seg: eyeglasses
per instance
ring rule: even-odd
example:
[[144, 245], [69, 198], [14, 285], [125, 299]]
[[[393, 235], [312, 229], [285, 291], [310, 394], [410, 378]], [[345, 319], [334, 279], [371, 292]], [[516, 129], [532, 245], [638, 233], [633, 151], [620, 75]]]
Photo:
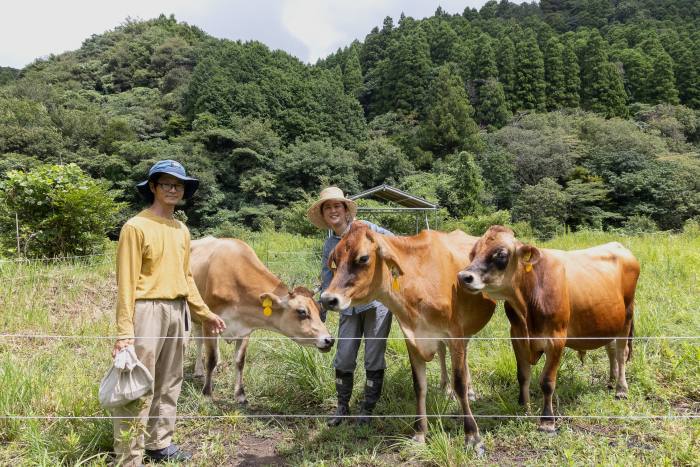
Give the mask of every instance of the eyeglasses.
[[170, 191], [183, 192], [185, 188], [185, 185], [181, 184], [162, 183], [158, 183], [156, 184], [162, 188], [162, 189], [166, 191]]

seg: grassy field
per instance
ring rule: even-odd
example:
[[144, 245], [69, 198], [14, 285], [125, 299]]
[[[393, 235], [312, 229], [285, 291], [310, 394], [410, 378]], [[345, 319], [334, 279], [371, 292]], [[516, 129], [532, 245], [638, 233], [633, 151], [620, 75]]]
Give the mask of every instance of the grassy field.
[[[436, 361], [429, 365], [428, 413], [443, 416], [431, 418], [427, 444], [418, 446], [409, 441], [414, 403], [409, 362], [396, 322], [388, 348], [387, 380], [377, 414], [406, 414], [405, 418], [377, 419], [371, 427], [344, 426], [328, 429], [323, 418], [257, 418], [268, 414], [328, 414], [335, 408], [332, 353], [322, 354], [267, 333], [252, 334], [245, 377], [249, 404], [244, 408], [233, 403], [232, 346], [222, 345], [223, 364], [215, 380], [213, 401], [200, 395], [202, 381], [193, 378], [194, 345], [189, 348], [179, 412], [183, 415], [209, 415], [214, 419], [179, 419], [176, 441], [194, 452], [196, 465], [261, 465], [281, 463], [296, 465], [383, 465], [543, 464], [692, 465], [700, 460], [700, 419], [615, 419], [559, 418], [557, 435], [538, 433], [534, 418], [477, 418], [487, 450], [485, 458], [477, 459], [464, 447], [460, 421], [449, 416], [459, 414], [458, 404], [438, 391], [439, 369]], [[113, 315], [115, 292], [112, 254], [58, 263], [0, 263], [0, 328], [2, 333], [72, 335], [72, 339], [0, 338], [0, 415], [107, 416], [97, 403], [97, 385], [110, 363], [111, 341], [88, 337], [114, 335]], [[573, 351], [566, 351], [558, 378], [556, 408], [559, 415], [700, 415], [700, 340], [638, 340], [628, 372], [629, 399], [617, 401], [606, 387], [608, 362], [603, 348], [589, 353], [583, 366]], [[700, 237], [696, 234], [621, 237], [600, 233], [585, 232], [554, 239], [546, 245], [564, 249], [585, 247], [613, 240], [621, 241], [637, 255], [643, 267], [638, 289], [635, 328], [637, 336], [700, 336]], [[2, 418], [0, 422], [0, 465], [106, 465], [111, 444], [111, 421], [103, 419], [27, 420]], [[539, 415], [543, 396], [535, 382], [543, 362], [534, 370], [531, 408], [518, 407], [514, 357], [508, 340], [472, 341], [469, 359], [478, 400], [471, 405], [475, 415]], [[313, 285], [319, 272], [321, 241], [270, 232], [246, 238], [270, 268], [291, 283]], [[508, 326], [501, 307], [480, 336], [508, 336]], [[360, 398], [365, 374], [358, 368], [353, 410]], [[331, 314], [329, 329], [337, 329], [337, 317]]]

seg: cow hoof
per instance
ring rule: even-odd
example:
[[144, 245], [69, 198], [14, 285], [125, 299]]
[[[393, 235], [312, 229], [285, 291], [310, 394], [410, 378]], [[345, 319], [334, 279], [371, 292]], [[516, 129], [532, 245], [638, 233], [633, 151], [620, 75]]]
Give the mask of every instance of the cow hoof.
[[477, 397], [474, 391], [472, 390], [471, 389], [468, 393], [468, 397], [469, 401], [476, 401]]
[[614, 382], [609, 382], [607, 385], [607, 389], [612, 390], [615, 388]]
[[619, 400], [622, 399], [627, 399], [627, 391], [617, 391], [615, 395], [615, 399]]
[[551, 435], [552, 435], [556, 434], [556, 430], [554, 422], [542, 422], [538, 427], [538, 431]]
[[240, 395], [236, 395], [235, 398], [236, 402], [241, 405], [246, 405], [248, 402], [247, 398], [245, 394], [238, 394]]
[[474, 450], [476, 457], [483, 457], [485, 454], [485, 448], [483, 442], [478, 438], [472, 438], [470, 439], [466, 439], [466, 445]]
[[412, 441], [421, 444], [425, 444], [425, 434], [416, 434], [412, 437]]

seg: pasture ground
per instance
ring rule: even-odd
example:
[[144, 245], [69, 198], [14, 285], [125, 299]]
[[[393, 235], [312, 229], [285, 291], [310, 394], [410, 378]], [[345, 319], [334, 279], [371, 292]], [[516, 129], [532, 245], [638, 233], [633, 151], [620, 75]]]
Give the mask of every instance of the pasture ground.
[[[334, 353], [321, 354], [270, 333], [253, 333], [245, 374], [249, 404], [242, 407], [233, 402], [232, 346], [222, 344], [223, 363], [216, 375], [213, 401], [200, 395], [201, 381], [193, 377], [194, 345], [189, 348], [179, 415], [208, 415], [216, 419], [179, 419], [176, 440], [195, 453], [195, 465], [388, 465], [541, 464], [697, 465], [700, 454], [700, 419], [614, 419], [566, 418], [557, 420], [558, 432], [553, 436], [537, 432], [535, 418], [476, 418], [488, 453], [478, 460], [464, 446], [460, 421], [450, 416], [460, 414], [457, 402], [447, 398], [438, 390], [439, 368], [436, 361], [429, 365], [428, 414], [442, 416], [431, 419], [427, 445], [414, 445], [410, 440], [414, 399], [407, 353], [395, 321], [388, 347], [387, 381], [376, 414], [403, 414], [407, 417], [378, 419], [368, 428], [351, 424], [330, 430], [322, 418], [254, 418], [258, 415], [330, 414], [336, 404], [331, 360]], [[0, 332], [79, 336], [71, 339], [0, 338], [0, 415], [105, 416], [95, 397], [100, 379], [109, 366], [112, 341], [88, 337], [114, 335], [113, 315], [115, 291], [112, 255], [70, 261], [23, 264], [0, 262]], [[617, 401], [606, 387], [608, 364], [603, 348], [589, 353], [583, 366], [574, 352], [567, 350], [558, 376], [556, 410], [559, 415], [700, 415], [700, 340], [635, 340], [634, 356], [628, 368], [629, 399]], [[625, 237], [593, 232], [584, 232], [556, 238], [546, 246], [571, 249], [617, 240], [629, 247], [643, 264], [638, 290], [635, 329], [638, 336], [700, 336], [700, 237], [696, 234]], [[27, 420], [0, 418], [0, 465], [106, 465], [111, 444], [111, 421], [103, 419]], [[472, 341], [468, 355], [478, 400], [471, 404], [475, 415], [539, 415], [543, 396], [536, 382], [543, 361], [534, 369], [531, 407], [518, 407], [514, 357], [508, 340]], [[312, 285], [318, 275], [320, 242], [273, 232], [245, 238], [276, 273], [292, 283]], [[507, 337], [509, 333], [501, 305], [495, 317], [478, 336]], [[357, 369], [353, 409], [360, 400], [365, 374]], [[335, 333], [338, 319], [332, 313], [329, 328]]]

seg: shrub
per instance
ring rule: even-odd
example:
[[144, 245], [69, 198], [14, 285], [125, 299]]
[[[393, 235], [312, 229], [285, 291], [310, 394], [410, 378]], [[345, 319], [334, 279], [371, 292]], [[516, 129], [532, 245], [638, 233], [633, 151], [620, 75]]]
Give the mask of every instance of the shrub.
[[105, 244], [106, 234], [116, 226], [119, 214], [124, 204], [116, 202], [107, 182], [92, 179], [75, 164], [63, 165], [41, 165], [28, 172], [14, 170], [7, 172], [7, 177], [0, 185], [0, 243], [5, 254], [17, 254], [17, 243], [15, 213], [19, 222], [19, 232], [20, 254], [33, 257], [49, 257], [90, 254], [102, 251]]
[[658, 231], [658, 227], [654, 220], [647, 216], [643, 215], [633, 215], [626, 219], [623, 224], [623, 230], [629, 234], [636, 235], [646, 233], [652, 233]]

